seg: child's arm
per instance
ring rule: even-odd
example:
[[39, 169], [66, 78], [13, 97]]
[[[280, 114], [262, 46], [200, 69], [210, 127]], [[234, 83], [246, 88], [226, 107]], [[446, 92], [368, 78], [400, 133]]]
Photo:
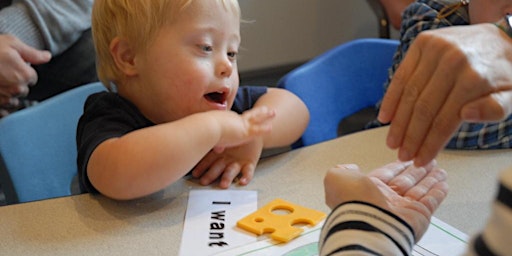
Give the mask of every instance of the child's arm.
[[122, 137], [104, 141], [93, 152], [88, 162], [87, 173], [89, 179], [96, 189], [106, 196], [116, 199], [131, 199], [144, 196], [160, 190], [184, 176], [213, 146], [231, 147], [247, 142], [271, 130], [271, 121], [274, 117], [274, 111], [264, 108], [255, 108], [241, 115], [228, 111], [212, 111], [195, 114], [176, 121], [134, 131]]
[[263, 148], [269, 148], [287, 146], [298, 140], [305, 130], [309, 122], [309, 112], [305, 104], [294, 94], [284, 89], [276, 88], [269, 88], [267, 93], [260, 97], [254, 106], [266, 106], [271, 109], [275, 109], [276, 115], [272, 122], [272, 132], [263, 135]]
[[245, 185], [251, 181], [263, 148], [277, 147], [290, 145], [300, 137], [304, 131], [309, 121], [309, 112], [303, 102], [296, 96], [290, 92], [283, 89], [269, 88], [268, 92], [259, 98], [254, 106], [265, 106], [276, 110], [276, 116], [272, 122], [272, 132], [256, 137], [248, 143], [231, 148], [227, 148], [222, 152], [209, 152], [195, 167], [192, 173], [193, 176], [200, 179], [199, 182], [205, 186], [220, 178], [219, 188], [228, 188], [237, 176], [240, 178], [238, 184]]

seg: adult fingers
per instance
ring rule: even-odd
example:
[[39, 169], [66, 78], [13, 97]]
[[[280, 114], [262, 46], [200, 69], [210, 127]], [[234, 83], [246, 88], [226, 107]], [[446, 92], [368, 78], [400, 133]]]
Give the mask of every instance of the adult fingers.
[[41, 64], [49, 61], [51, 57], [50, 53], [46, 51], [41, 51], [27, 45], [20, 40], [13, 36], [7, 35], [0, 35], [0, 62], [2, 66], [8, 67], [9, 68], [0, 70], [0, 86], [5, 86], [9, 87], [18, 86], [25, 86], [37, 83], [37, 75], [34, 69], [30, 67], [30, 63], [35, 64]]
[[35, 64], [43, 64], [48, 62], [51, 58], [52, 57], [50, 52], [45, 50], [39, 50], [30, 46], [26, 44], [20, 40], [14, 37], [13, 37], [10, 45], [16, 50], [24, 61], [28, 63]]
[[461, 110], [466, 103], [478, 98], [488, 93], [485, 90], [484, 86], [480, 86], [479, 77], [470, 69], [465, 68], [465, 71], [460, 71], [461, 78], [454, 82], [454, 86], [448, 97], [439, 112], [435, 117], [429, 130], [424, 140], [416, 154], [414, 154], [414, 161], [416, 165], [421, 165], [435, 158], [438, 153], [442, 150], [462, 122], [460, 114]]
[[12, 97], [26, 95], [28, 92], [28, 85], [32, 85], [37, 82], [38, 78], [36, 71], [29, 65], [21, 60], [21, 58], [16, 59], [11, 59], [8, 61], [0, 61], [0, 62], [4, 64], [9, 65], [9, 68], [7, 69], [0, 70], [0, 89], [3, 93], [7, 93]]
[[[398, 158], [403, 161], [408, 161], [413, 159], [422, 147], [425, 140], [430, 132], [434, 122], [438, 117], [438, 115], [450, 94], [453, 90], [455, 78], [454, 73], [460, 65], [461, 60], [452, 57], [453, 53], [447, 53], [440, 57], [439, 65], [435, 65], [435, 69], [427, 85], [426, 85], [415, 103], [411, 106], [412, 112], [403, 140], [398, 153]], [[444, 43], [439, 43], [429, 48], [434, 52], [439, 52], [446, 47]], [[422, 166], [434, 158], [430, 158], [421, 163], [414, 163], [418, 166]]]
[[397, 107], [402, 97], [403, 91], [407, 84], [410, 79], [410, 77], [415, 69], [419, 59], [421, 55], [421, 49], [413, 45], [408, 51], [408, 53], [394, 74], [389, 86], [384, 94], [383, 98], [378, 115], [378, 120], [383, 123], [390, 123], [394, 116], [395, 116]]
[[[428, 54], [422, 50], [426, 48], [431, 48], [430, 37], [422, 37], [420, 34], [408, 51], [414, 50], [413, 55], [408, 53], [403, 61], [400, 65], [399, 69], [408, 65], [414, 65], [415, 69], [407, 70], [411, 74], [404, 87], [402, 95], [398, 104], [389, 129], [386, 141], [388, 147], [395, 149], [401, 147], [412, 116], [415, 104], [426, 86], [429, 82], [437, 67], [437, 63], [439, 62], [438, 56], [429, 52]], [[410, 63], [404, 61], [408, 58], [410, 58], [416, 63]]]
[[20, 101], [18, 98], [14, 97], [7, 96], [3, 95], [0, 94], [0, 107], [9, 108], [15, 108], [19, 107], [20, 103]]
[[[0, 94], [7, 97], [22, 97], [26, 96], [29, 92], [29, 84], [26, 84], [27, 81], [20, 81], [22, 80], [14, 81], [13, 79], [13, 82], [3, 83], [0, 86]], [[36, 76], [36, 82], [37, 80], [37, 74]]]

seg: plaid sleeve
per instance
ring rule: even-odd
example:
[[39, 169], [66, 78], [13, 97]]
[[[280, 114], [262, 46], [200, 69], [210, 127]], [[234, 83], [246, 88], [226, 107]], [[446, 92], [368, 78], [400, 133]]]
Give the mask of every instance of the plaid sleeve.
[[486, 123], [463, 123], [457, 132], [453, 136], [445, 148], [456, 149], [493, 149], [512, 148], [512, 143], [511, 139], [512, 133], [512, 116], [510, 116], [505, 120], [500, 122]]

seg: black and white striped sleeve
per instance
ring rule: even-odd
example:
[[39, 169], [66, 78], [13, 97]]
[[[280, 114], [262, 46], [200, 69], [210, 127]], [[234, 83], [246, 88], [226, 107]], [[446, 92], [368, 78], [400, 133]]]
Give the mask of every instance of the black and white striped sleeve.
[[466, 255], [509, 255], [512, 251], [512, 244], [510, 238], [510, 234], [512, 231], [512, 169], [510, 169], [500, 175], [500, 183], [498, 189], [496, 198], [492, 205], [492, 212], [489, 218], [486, 226], [482, 232], [473, 238], [472, 242]]
[[319, 242], [320, 255], [334, 255], [338, 256], [345, 255], [411, 255], [415, 240], [412, 228], [400, 218], [390, 212], [368, 203], [355, 201], [345, 203], [340, 205], [331, 212], [326, 221], [322, 230]]

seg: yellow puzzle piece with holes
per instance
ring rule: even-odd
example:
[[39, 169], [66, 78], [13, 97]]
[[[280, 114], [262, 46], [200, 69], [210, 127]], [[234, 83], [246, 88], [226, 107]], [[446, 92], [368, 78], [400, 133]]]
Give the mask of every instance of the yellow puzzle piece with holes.
[[[270, 237], [281, 242], [287, 242], [297, 237], [303, 232], [302, 228], [295, 227], [292, 225], [301, 224], [308, 224], [314, 226], [326, 217], [325, 213], [312, 209], [293, 204], [282, 199], [278, 198], [264, 206], [255, 212], [246, 216], [237, 222], [237, 226], [243, 229], [258, 235], [265, 233], [271, 233]], [[287, 213], [278, 213], [279, 210], [286, 212]]]

